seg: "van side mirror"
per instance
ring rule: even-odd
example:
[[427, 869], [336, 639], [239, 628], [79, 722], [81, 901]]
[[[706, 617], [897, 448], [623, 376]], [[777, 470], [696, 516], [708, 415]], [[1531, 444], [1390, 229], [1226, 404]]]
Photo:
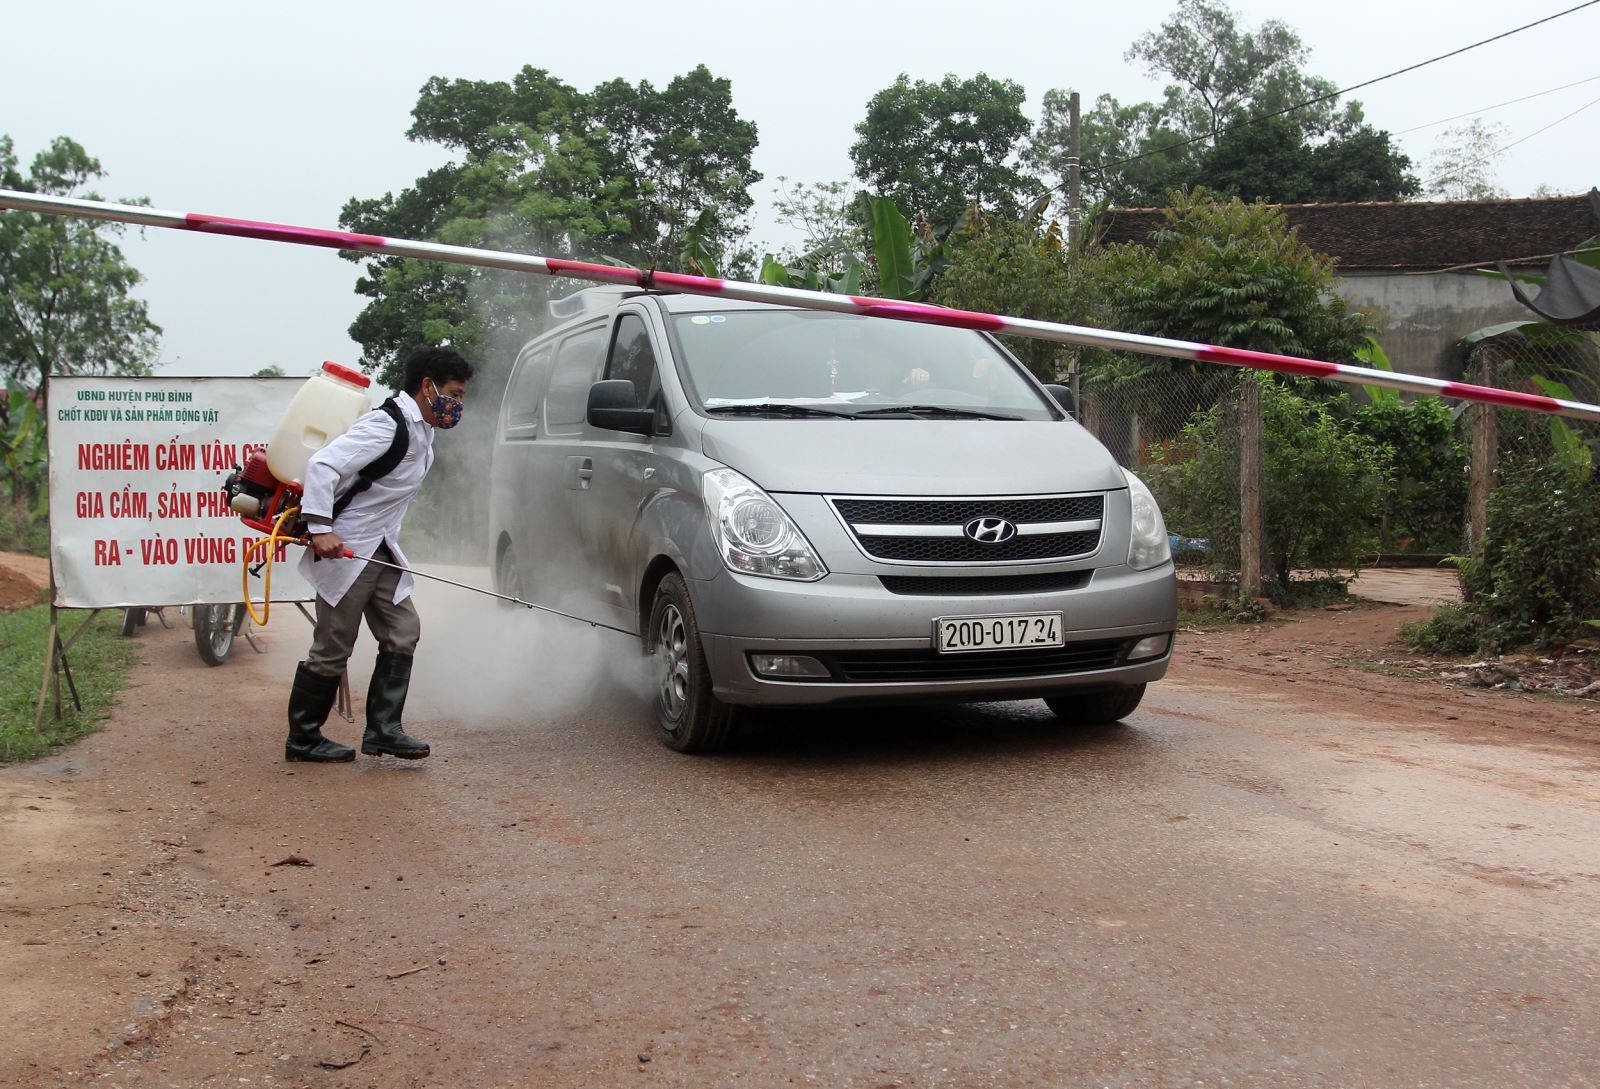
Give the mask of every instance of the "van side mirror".
[[634, 433], [647, 436], [655, 434], [655, 409], [638, 407], [634, 383], [625, 379], [597, 381], [589, 388], [586, 417], [590, 426], [603, 429]]
[[1078, 407], [1077, 399], [1070, 387], [1059, 384], [1045, 384], [1044, 389], [1049, 392], [1061, 409], [1067, 413], [1069, 417], [1077, 419]]

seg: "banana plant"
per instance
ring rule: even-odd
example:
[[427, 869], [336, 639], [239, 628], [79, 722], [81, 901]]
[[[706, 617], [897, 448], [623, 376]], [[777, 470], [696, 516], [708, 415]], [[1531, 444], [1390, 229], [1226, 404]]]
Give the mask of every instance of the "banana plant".
[[[1594, 451], [1576, 429], [1559, 417], [1550, 416], [1552, 438], [1557, 460], [1574, 470], [1581, 481], [1588, 481], [1593, 471]], [[1576, 401], [1577, 397], [1567, 384], [1540, 376], [1530, 376], [1532, 381], [1548, 396]]]
[[10, 481], [13, 502], [30, 502], [42, 496], [46, 470], [45, 435], [41, 413], [32, 394], [20, 385], [10, 381], [7, 385], [3, 437], [0, 441], [0, 463]]
[[[1392, 373], [1394, 369], [1384, 350], [1375, 338], [1368, 336], [1366, 345], [1354, 353], [1359, 361], [1372, 368]], [[1365, 391], [1373, 405], [1399, 405], [1402, 399], [1398, 390], [1375, 386], [1368, 386]]]

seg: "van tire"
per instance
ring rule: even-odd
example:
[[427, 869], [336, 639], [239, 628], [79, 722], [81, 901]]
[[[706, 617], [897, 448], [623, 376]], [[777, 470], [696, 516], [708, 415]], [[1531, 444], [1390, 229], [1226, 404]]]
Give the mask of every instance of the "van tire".
[[1130, 714], [1139, 706], [1145, 691], [1145, 683], [1077, 694], [1067, 694], [1044, 698], [1045, 705], [1061, 720], [1076, 725], [1106, 724], [1119, 720]]
[[708, 753], [726, 744], [737, 718], [738, 709], [719, 700], [713, 692], [693, 606], [681, 575], [669, 571], [657, 586], [645, 632], [645, 651], [656, 660], [658, 681], [654, 702], [660, 741], [670, 748], [683, 753]]

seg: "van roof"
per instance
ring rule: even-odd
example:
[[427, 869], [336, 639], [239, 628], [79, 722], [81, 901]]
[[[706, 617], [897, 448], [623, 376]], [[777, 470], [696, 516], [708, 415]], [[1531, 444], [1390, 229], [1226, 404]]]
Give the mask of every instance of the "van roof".
[[670, 313], [679, 313], [705, 311], [781, 309], [799, 309], [795, 307], [779, 304], [750, 301], [714, 296], [672, 293], [659, 293], [658, 297], [664, 310]]
[[549, 312], [558, 325], [611, 311], [627, 300], [647, 295], [658, 299], [661, 306], [668, 313], [688, 313], [721, 310], [794, 309], [778, 304], [748, 301], [712, 296], [663, 292], [622, 285], [598, 285], [589, 287], [552, 301], [548, 305]]

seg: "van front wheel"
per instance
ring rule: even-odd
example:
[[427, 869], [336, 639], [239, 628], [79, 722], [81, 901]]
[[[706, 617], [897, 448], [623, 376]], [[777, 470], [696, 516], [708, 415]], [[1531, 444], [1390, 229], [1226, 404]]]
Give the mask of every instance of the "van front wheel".
[[714, 697], [693, 607], [681, 576], [674, 572], [666, 575], [657, 588], [646, 632], [646, 651], [653, 656], [658, 687], [655, 702], [660, 741], [679, 752], [711, 752], [726, 743], [738, 710]]
[[1062, 721], [1076, 725], [1089, 725], [1110, 723], [1126, 717], [1139, 706], [1145, 691], [1144, 683], [1079, 694], [1068, 694], [1045, 698], [1044, 703]]

